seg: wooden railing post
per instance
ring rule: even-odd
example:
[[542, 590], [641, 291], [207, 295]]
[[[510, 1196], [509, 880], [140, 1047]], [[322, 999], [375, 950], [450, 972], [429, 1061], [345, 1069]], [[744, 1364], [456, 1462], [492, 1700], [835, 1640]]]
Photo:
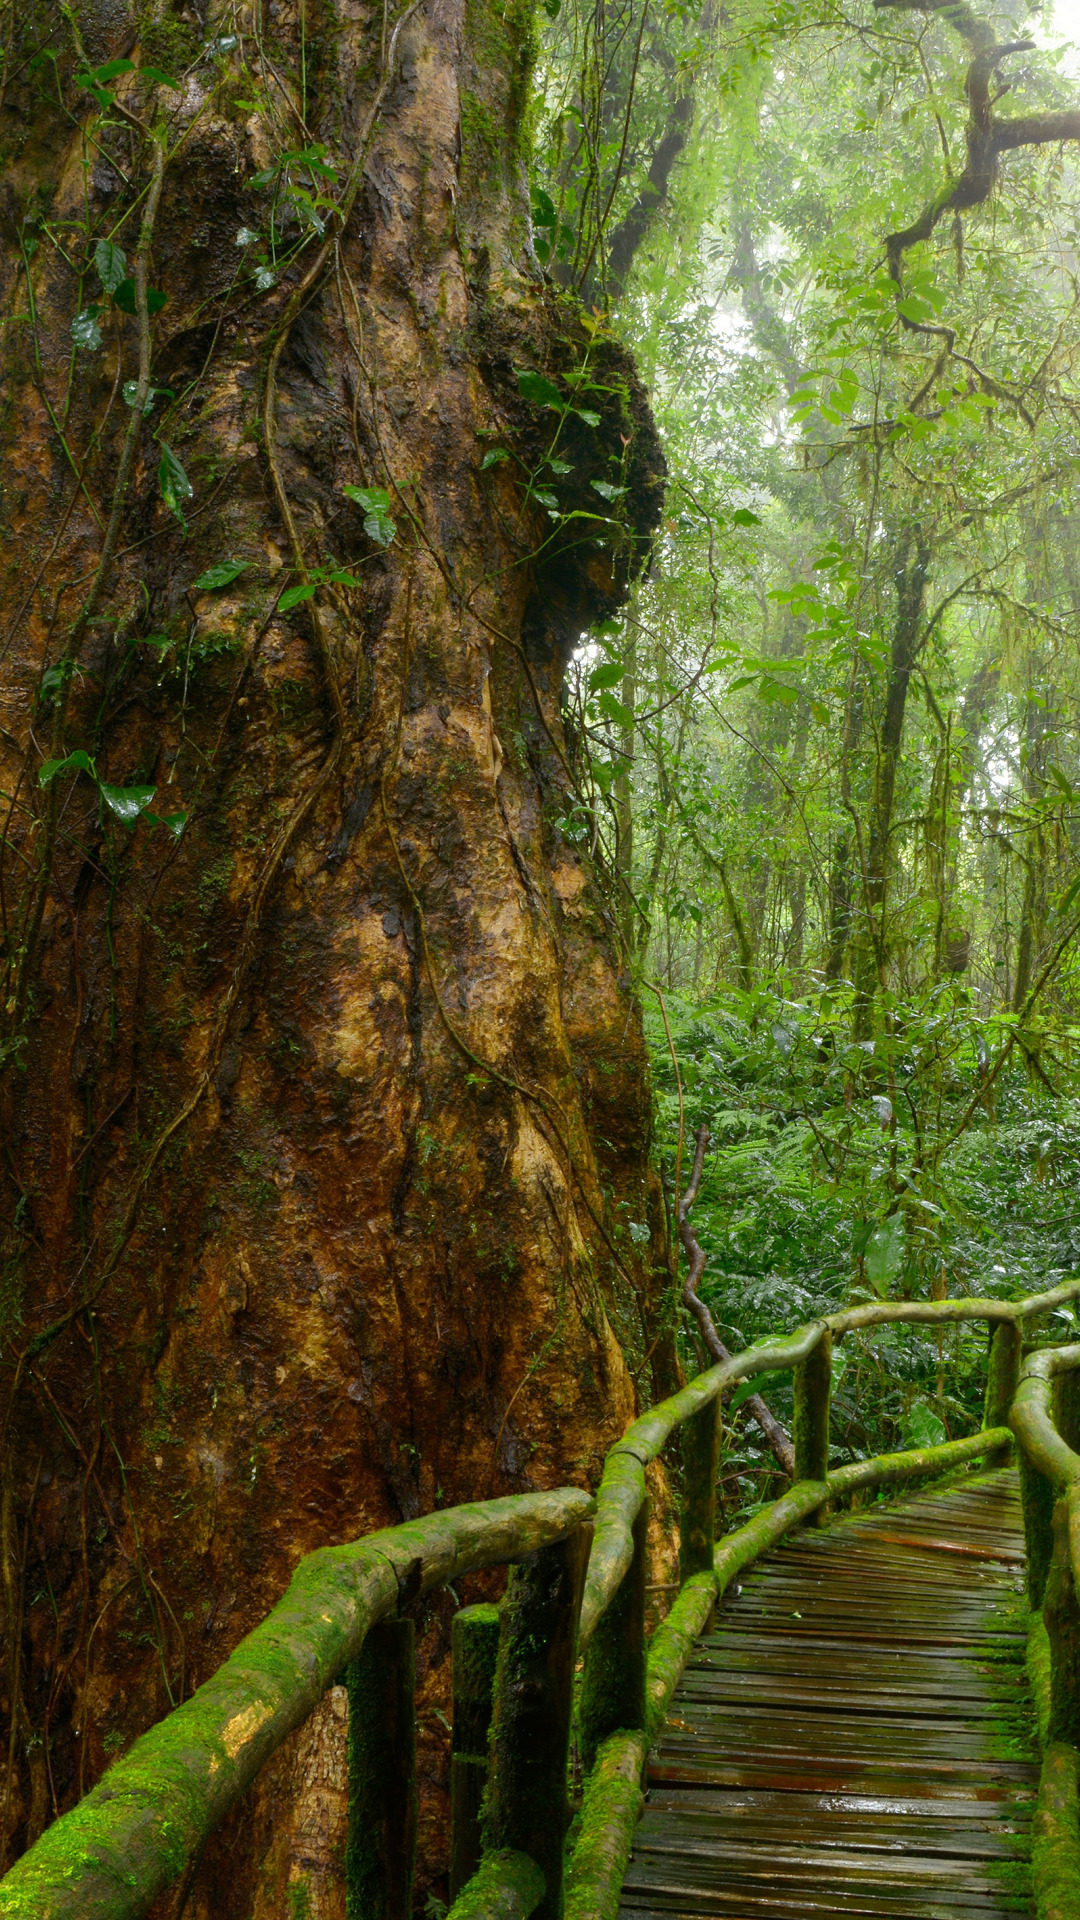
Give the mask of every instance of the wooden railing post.
[[545, 1874], [545, 1898], [536, 1910], [536, 1920], [561, 1920], [563, 1905], [563, 1852], [569, 1817], [567, 1776], [578, 1616], [592, 1527], [586, 1523], [560, 1544], [542, 1548], [511, 1568], [506, 1593], [500, 1605], [500, 1632], [489, 1778], [482, 1819], [484, 1851], [506, 1848], [528, 1855]]
[[700, 1412], [690, 1416], [682, 1425], [683, 1498], [680, 1516], [679, 1576], [682, 1583], [696, 1573], [712, 1570], [715, 1542], [716, 1483], [718, 1474], [721, 1425], [720, 1398], [717, 1394]]
[[1080, 1454], [1080, 1368], [1055, 1375], [1053, 1386], [1053, 1418], [1058, 1434], [1073, 1451]]
[[[827, 1476], [829, 1457], [832, 1360], [832, 1333], [827, 1327], [814, 1349], [794, 1370], [794, 1404], [793, 1437], [796, 1465], [796, 1481], [809, 1480], [823, 1481]], [[822, 1524], [826, 1516], [824, 1508], [812, 1516], [808, 1525]]]
[[[984, 1425], [987, 1429], [1006, 1425], [1019, 1382], [1022, 1348], [1022, 1329], [1017, 1321], [1000, 1321], [993, 1327], [989, 1343], [986, 1389], [984, 1403]], [[986, 1468], [993, 1469], [1008, 1465], [1012, 1452], [1011, 1444], [1006, 1444], [986, 1456]]]
[[415, 1751], [415, 1635], [412, 1620], [385, 1617], [372, 1628], [347, 1672], [349, 1703], [348, 1769], [349, 1773], [349, 1816], [346, 1852], [346, 1912], [349, 1920], [410, 1920], [416, 1848], [417, 1813]]
[[482, 1795], [487, 1782], [489, 1762], [488, 1743], [493, 1710], [495, 1677], [499, 1641], [499, 1610], [494, 1604], [482, 1603], [458, 1610], [452, 1622], [452, 1705], [450, 1897], [452, 1902], [479, 1866], [481, 1854], [480, 1818]]
[[634, 1556], [621, 1584], [596, 1628], [586, 1652], [578, 1715], [579, 1741], [583, 1768], [587, 1771], [592, 1767], [598, 1747], [611, 1734], [620, 1730], [641, 1730], [646, 1724], [646, 1665], [645, 1610], [650, 1500], [644, 1499], [633, 1526]]
[[1055, 1491], [1053, 1485], [1028, 1459], [1023, 1445], [1016, 1447], [1025, 1538], [1026, 1560], [1025, 1578], [1028, 1601], [1034, 1611], [1041, 1609], [1053, 1552], [1053, 1520], [1055, 1504]]
[[1053, 1548], [1045, 1584], [1042, 1612], [1049, 1640], [1051, 1690], [1049, 1740], [1080, 1745], [1080, 1612], [1073, 1576], [1069, 1543], [1068, 1500], [1062, 1496], [1055, 1504], [1053, 1514]]

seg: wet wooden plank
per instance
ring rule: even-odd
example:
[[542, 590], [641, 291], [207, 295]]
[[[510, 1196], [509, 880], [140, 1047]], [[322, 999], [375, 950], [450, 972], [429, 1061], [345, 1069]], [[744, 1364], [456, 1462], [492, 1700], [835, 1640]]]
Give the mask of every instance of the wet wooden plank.
[[735, 1920], [998, 1920], [1033, 1913], [1028, 1872], [1031, 1817], [1037, 1778], [1017, 1607], [1022, 1588], [1023, 1540], [1016, 1476], [1011, 1470], [854, 1515], [793, 1537], [744, 1575], [695, 1649], [650, 1762], [649, 1795], [623, 1888], [625, 1920], [682, 1915]]

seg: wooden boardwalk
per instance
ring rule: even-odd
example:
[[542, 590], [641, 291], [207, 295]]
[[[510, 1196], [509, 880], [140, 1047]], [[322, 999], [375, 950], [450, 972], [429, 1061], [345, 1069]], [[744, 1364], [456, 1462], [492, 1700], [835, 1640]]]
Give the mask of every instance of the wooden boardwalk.
[[687, 1668], [651, 1762], [648, 1800], [624, 1884], [622, 1913], [630, 1920], [656, 1915], [725, 1916], [725, 1920], [807, 1920], [808, 1916], [869, 1916], [882, 1920], [954, 1920], [1033, 1914], [1026, 1855], [1038, 1770], [1031, 1745], [1022, 1634], [1016, 1608], [1022, 1592], [1023, 1542], [1016, 1474], [1010, 1470], [864, 1512], [819, 1531], [805, 1530], [762, 1559], [726, 1597]]

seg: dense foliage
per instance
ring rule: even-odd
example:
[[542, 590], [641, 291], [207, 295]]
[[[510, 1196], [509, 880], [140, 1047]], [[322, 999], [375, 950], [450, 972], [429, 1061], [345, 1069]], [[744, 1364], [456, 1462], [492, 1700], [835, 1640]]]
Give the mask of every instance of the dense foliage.
[[[1024, 9], [914, 8], [902, 0], [797, 11], [782, 4], [556, 6], [545, 44], [534, 211], [538, 252], [554, 276], [578, 289], [595, 323], [628, 333], [653, 389], [671, 473], [668, 513], [650, 574], [621, 620], [584, 639], [569, 692], [581, 787], [563, 827], [606, 870], [630, 964], [668, 996], [672, 1046], [658, 1008], [652, 1018], [662, 1139], [673, 1180], [684, 1173], [699, 1124], [713, 1136], [695, 1224], [709, 1255], [703, 1290], [732, 1345], [863, 1293], [1027, 1292], [1080, 1265], [1076, 1078], [1080, 613], [1077, 570], [1077, 153], [1080, 89], [1071, 52]], [[836, 1447], [853, 1452], [968, 1428], [977, 1415], [975, 1335], [925, 1339], [878, 1333], [838, 1361]]]

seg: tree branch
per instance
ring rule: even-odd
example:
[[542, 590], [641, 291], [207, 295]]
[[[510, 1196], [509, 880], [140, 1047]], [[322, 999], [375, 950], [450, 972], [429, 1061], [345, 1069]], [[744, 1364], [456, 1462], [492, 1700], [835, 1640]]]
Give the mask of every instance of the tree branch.
[[[678, 1229], [680, 1239], [688, 1259], [689, 1271], [682, 1292], [682, 1303], [694, 1317], [706, 1347], [715, 1363], [731, 1359], [730, 1352], [720, 1338], [708, 1307], [700, 1298], [696, 1289], [706, 1262], [706, 1256], [689, 1220], [689, 1213], [698, 1195], [709, 1136], [708, 1128], [703, 1124], [698, 1130], [693, 1168], [688, 1186], [678, 1201]], [[794, 1481], [795, 1475], [795, 1456], [790, 1438], [760, 1395], [754, 1394], [745, 1404], [746, 1411], [757, 1424], [783, 1471]]]
[[[996, 183], [1000, 153], [1024, 147], [1080, 139], [1080, 109], [1053, 110], [998, 120], [994, 113], [993, 78], [1002, 61], [1011, 54], [1029, 51], [1037, 44], [1029, 38], [999, 43], [992, 24], [979, 18], [963, 0], [874, 0], [875, 10], [940, 12], [972, 51], [964, 86], [969, 105], [965, 166], [959, 176], [944, 183], [911, 225], [886, 236], [885, 244], [889, 274], [900, 287], [904, 254], [913, 246], [930, 238], [941, 218], [949, 211], [958, 213], [986, 202]], [[941, 332], [901, 316], [908, 330]]]

